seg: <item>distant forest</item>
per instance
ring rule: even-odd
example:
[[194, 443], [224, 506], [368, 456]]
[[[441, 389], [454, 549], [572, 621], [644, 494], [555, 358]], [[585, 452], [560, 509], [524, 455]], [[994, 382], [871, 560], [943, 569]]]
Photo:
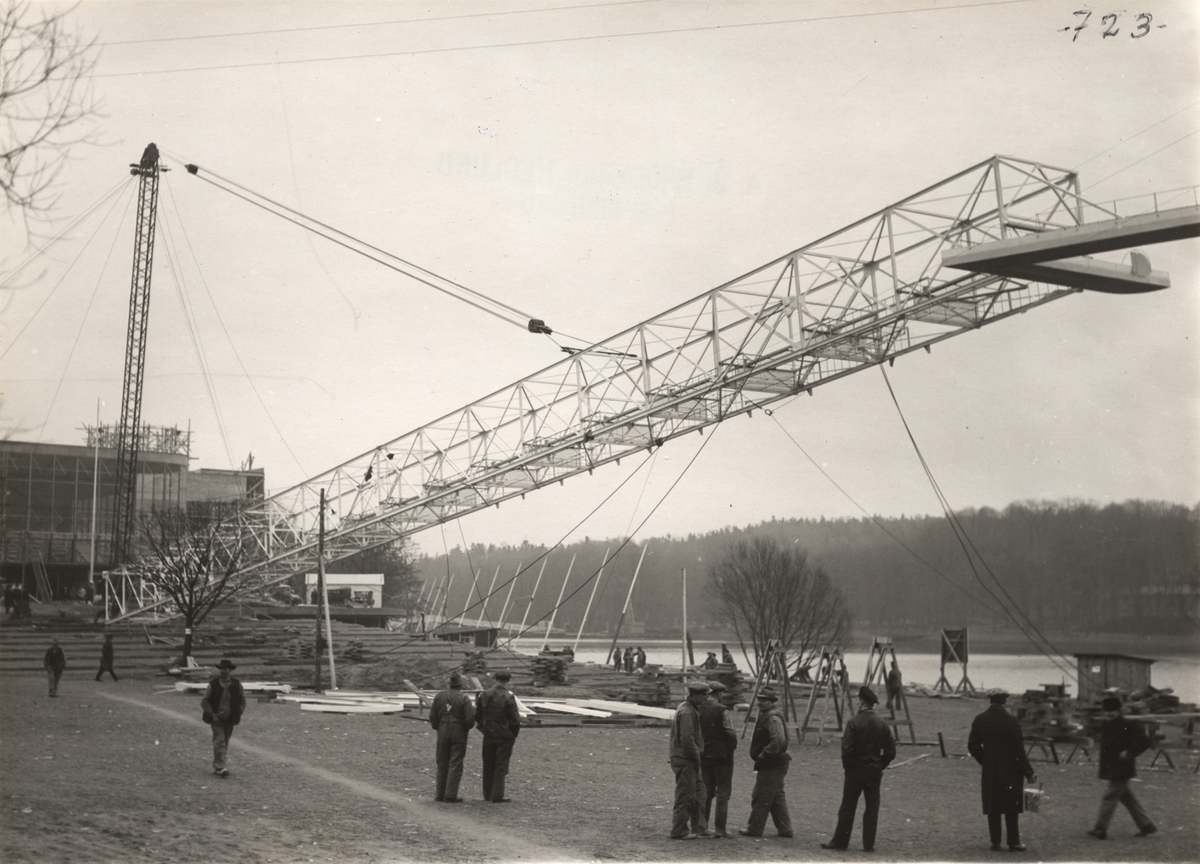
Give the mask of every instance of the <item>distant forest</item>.
[[[623, 631], [678, 635], [682, 622], [683, 571], [687, 573], [688, 629], [694, 633], [724, 631], [706, 592], [708, 568], [726, 545], [745, 537], [764, 536], [805, 550], [813, 564], [822, 567], [845, 595], [856, 626], [889, 633], [962, 626], [1008, 627], [1001, 605], [1015, 603], [1039, 628], [1052, 632], [1186, 633], [1200, 629], [1200, 508], [1137, 500], [1102, 507], [1077, 501], [1013, 503], [1002, 511], [986, 508], [958, 513], [975, 569], [947, 520], [939, 517], [817, 520], [784, 519], [685, 537], [651, 538], [620, 548], [621, 540], [586, 539], [557, 549], [544, 558], [544, 573], [534, 594], [545, 548], [533, 545], [456, 548], [447, 556], [421, 557], [414, 562], [423, 580], [444, 586], [453, 573], [449, 594], [438, 592], [437, 611], [456, 617], [469, 605], [466, 621], [499, 622], [503, 607], [507, 624], [542, 622], [532, 633], [544, 632], [570, 563], [575, 558], [553, 629], [574, 637], [596, 584], [585, 632], [613, 632], [644, 546], [646, 552]], [[587, 580], [600, 569], [608, 549], [611, 557], [598, 584]], [[487, 594], [493, 582], [497, 587], [484, 610], [476, 597]], [[514, 585], [509, 585], [520, 564], [525, 569]], [[478, 572], [477, 589], [472, 585], [472, 568]]]

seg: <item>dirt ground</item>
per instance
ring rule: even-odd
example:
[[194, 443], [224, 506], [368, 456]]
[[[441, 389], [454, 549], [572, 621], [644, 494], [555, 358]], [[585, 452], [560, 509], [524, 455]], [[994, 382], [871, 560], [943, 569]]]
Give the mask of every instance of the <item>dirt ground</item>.
[[[516, 745], [509, 782], [512, 804], [484, 804], [479, 795], [479, 737], [473, 733], [460, 805], [433, 803], [433, 737], [427, 723], [402, 717], [304, 713], [294, 704], [267, 704], [253, 699], [231, 742], [229, 779], [211, 775], [209, 738], [194, 695], [155, 692], [163, 679], [93, 682], [88, 674], [68, 671], [57, 699], [48, 699], [42, 676], [9, 677], [0, 683], [0, 861], [15, 862], [202, 862], [585, 861], [726, 861], [863, 859], [857, 825], [849, 853], [821, 850], [834, 826], [842, 782], [836, 743], [794, 745], [787, 790], [796, 838], [735, 839], [680, 842], [667, 839], [674, 779], [666, 762], [666, 728], [525, 728]], [[985, 818], [980, 813], [978, 766], [964, 754], [970, 718], [985, 707], [981, 700], [910, 699], [919, 742], [946, 738], [948, 759], [934, 746], [902, 746], [895, 765], [885, 773], [876, 860], [990, 861]], [[1191, 772], [1195, 754], [1178, 771], [1142, 768], [1135, 790], [1161, 831], [1153, 837], [1139, 838], [1127, 813], [1119, 810], [1106, 842], [1087, 837], [1102, 788], [1094, 763], [1035, 763], [1046, 793], [1041, 811], [1021, 817], [1029, 861], [1200, 861], [1200, 776]], [[730, 829], [745, 826], [753, 778], [744, 743], [738, 751]]]

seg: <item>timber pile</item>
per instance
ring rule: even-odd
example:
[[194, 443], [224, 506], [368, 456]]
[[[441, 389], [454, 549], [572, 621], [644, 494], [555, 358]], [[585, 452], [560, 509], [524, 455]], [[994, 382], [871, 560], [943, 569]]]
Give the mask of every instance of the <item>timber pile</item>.
[[545, 686], [555, 684], [560, 684], [564, 685], [568, 683], [567, 672], [571, 665], [571, 661], [563, 657], [540, 655], [533, 659], [531, 669], [534, 686]]

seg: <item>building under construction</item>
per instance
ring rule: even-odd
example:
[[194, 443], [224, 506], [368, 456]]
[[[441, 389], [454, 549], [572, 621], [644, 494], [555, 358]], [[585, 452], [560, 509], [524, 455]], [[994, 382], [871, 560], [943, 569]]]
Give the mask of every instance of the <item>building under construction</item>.
[[[87, 444], [69, 445], [0, 440], [0, 576], [6, 584], [20, 583], [38, 599], [67, 599], [86, 591], [90, 572], [97, 574], [113, 566], [113, 535], [118, 454], [113, 426], [86, 427]], [[204, 469], [189, 471], [190, 434], [175, 427], [140, 427], [134, 514], [185, 507], [196, 501], [249, 501], [263, 498], [265, 473], [262, 468], [232, 470]]]

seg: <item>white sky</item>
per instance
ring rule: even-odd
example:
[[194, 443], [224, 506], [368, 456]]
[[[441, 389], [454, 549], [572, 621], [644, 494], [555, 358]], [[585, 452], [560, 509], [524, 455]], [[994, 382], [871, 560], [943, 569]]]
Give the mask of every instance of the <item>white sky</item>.
[[[179, 299], [191, 304], [235, 464], [252, 452], [273, 490], [305, 479], [561, 359], [555, 346], [302, 232], [185, 173], [179, 162], [193, 162], [586, 339], [602, 339], [997, 153], [1080, 169], [1085, 195], [1108, 200], [1200, 184], [1200, 43], [1195, 3], [1150, 1], [1118, 10], [1117, 36], [1103, 37], [1104, 7], [1072, 2], [640, 2], [608, 3], [82, 2], [74, 18], [104, 45], [94, 84], [105, 105], [100, 146], [77, 149], [64, 175], [56, 231], [120, 181], [152, 140], [174, 168], [162, 184], [142, 422], [193, 428], [196, 467], [231, 467]], [[1146, 248], [1172, 289], [1134, 297], [1082, 293], [899, 360], [889, 374], [916, 438], [951, 503], [960, 509], [1034, 499], [1200, 501], [1198, 240]], [[889, 515], [939, 512], [879, 374], [870, 370], [753, 417], [671, 443], [573, 536], [622, 536], [650, 513], [704, 441], [706, 447], [638, 536], [693, 533], [776, 518], [862, 515], [793, 445], [783, 428], [868, 512]], [[0, 434], [19, 440], [82, 444], [81, 424], [119, 414], [134, 221], [128, 192], [108, 218], [87, 223], [2, 298]], [[628, 474], [630, 465], [611, 466], [446, 528], [446, 542], [556, 543]], [[4, 215], [5, 271], [26, 257], [19, 219]], [[191, 252], [174, 276], [165, 243]], [[1148, 34], [1133, 40], [1139, 12], [1153, 15]], [[416, 539], [437, 553], [443, 538], [430, 531]], [[1082, 7], [1095, 12], [1077, 37], [1072, 31]]]

